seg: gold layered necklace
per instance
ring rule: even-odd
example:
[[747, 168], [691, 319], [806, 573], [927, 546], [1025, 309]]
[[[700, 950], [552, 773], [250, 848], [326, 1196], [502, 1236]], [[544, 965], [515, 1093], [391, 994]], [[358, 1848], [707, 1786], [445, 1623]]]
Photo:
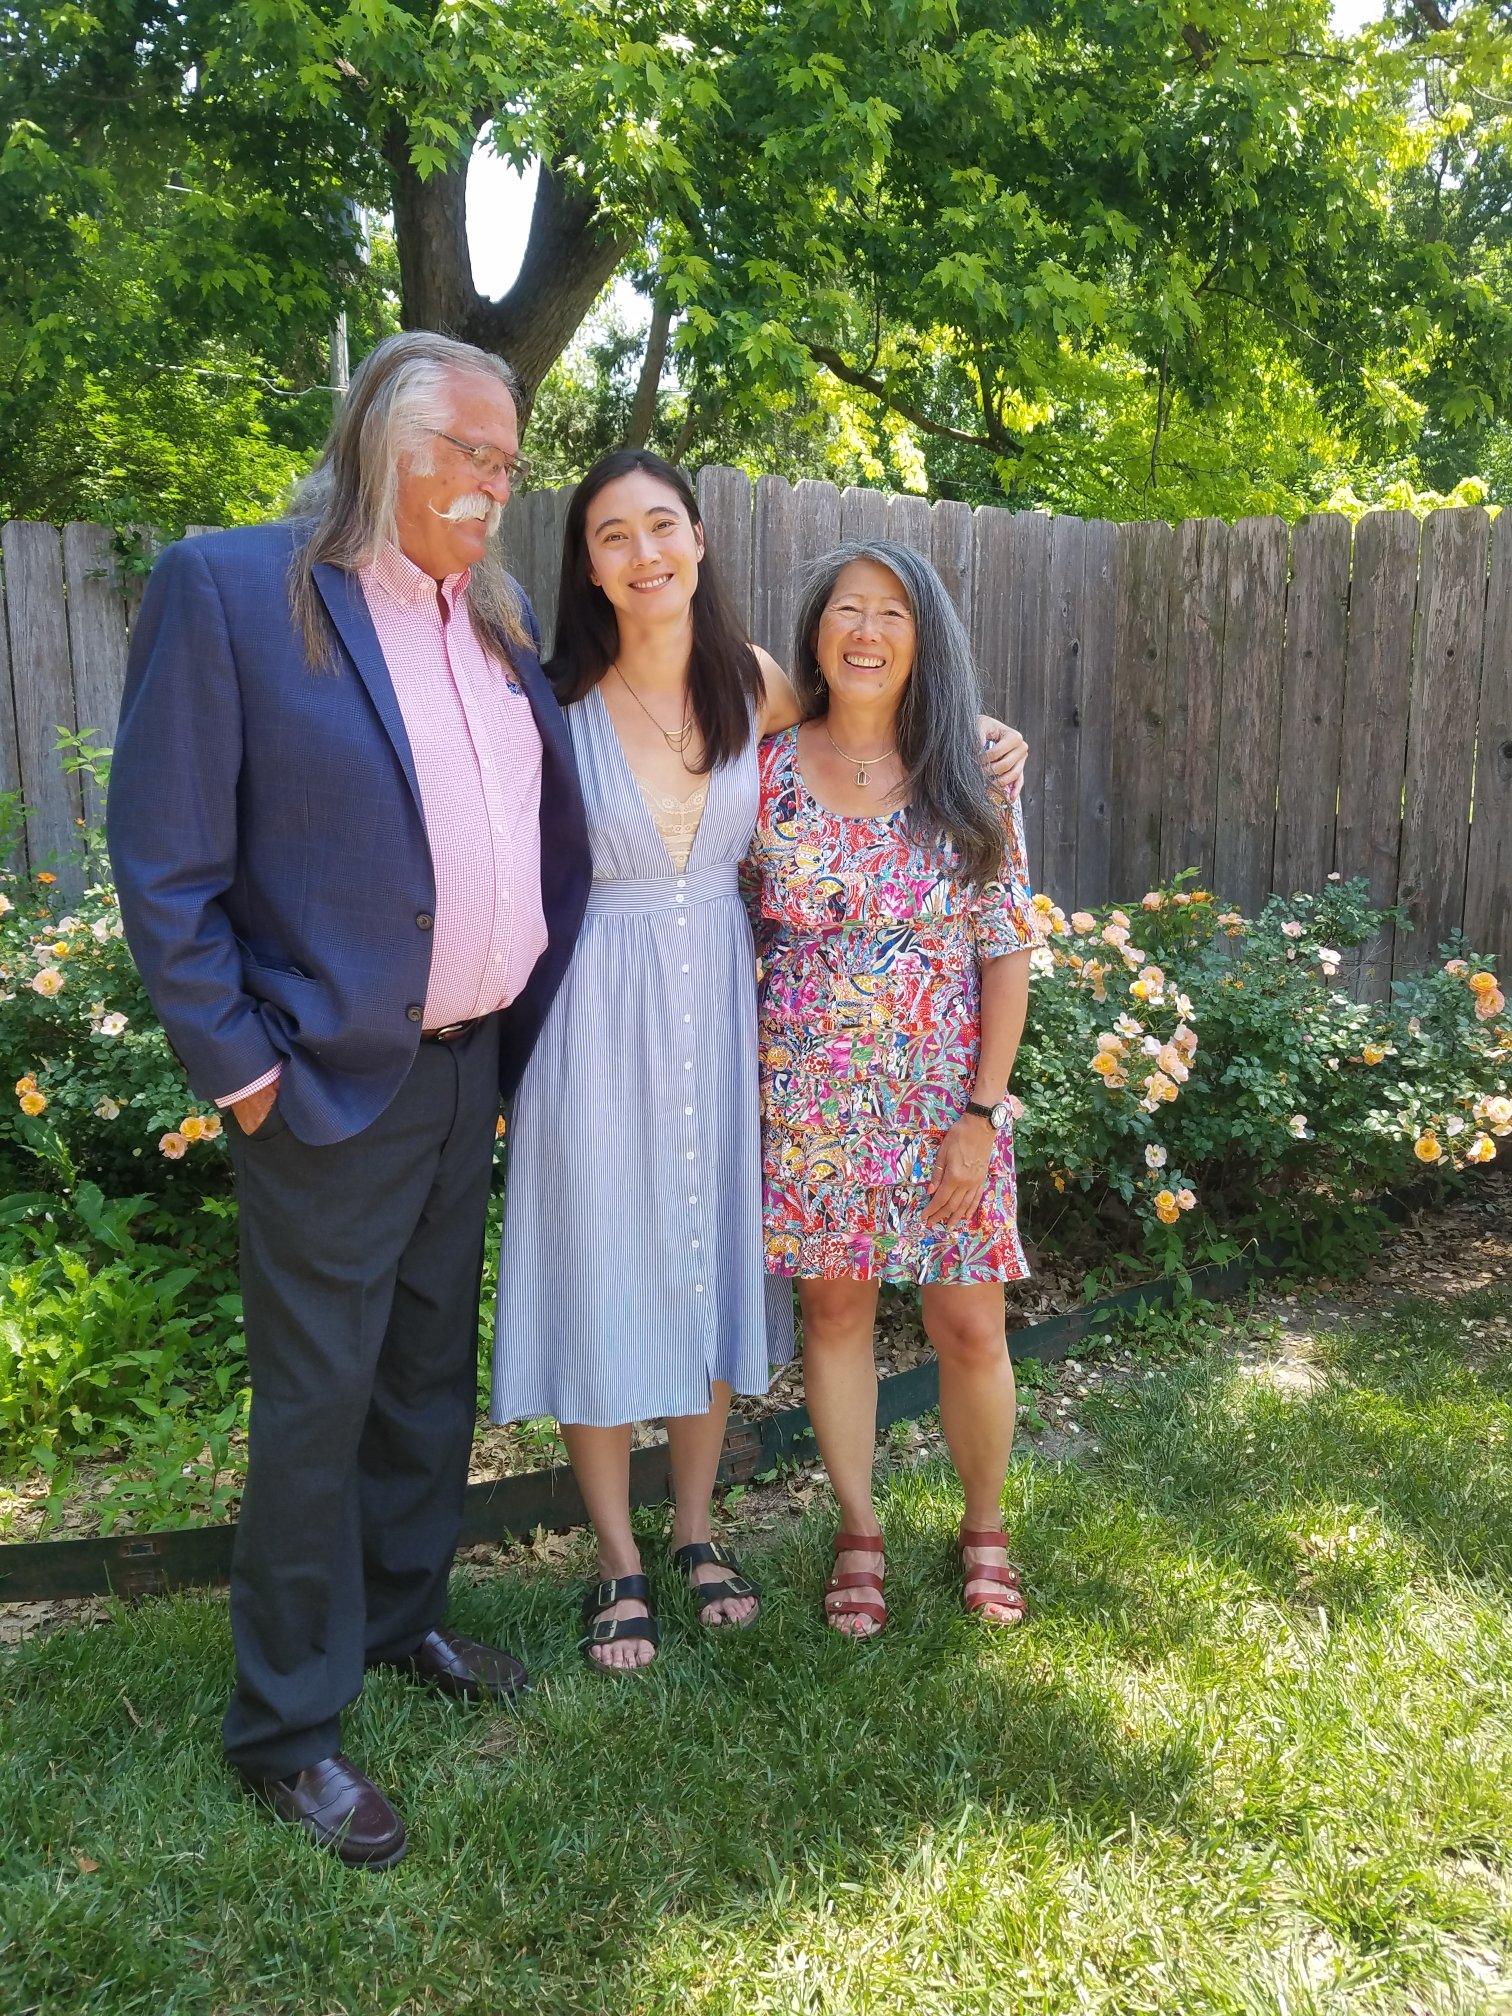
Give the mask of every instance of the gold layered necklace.
[[626, 677], [616, 662], [612, 668], [632, 698], [651, 721], [671, 749], [682, 758], [694, 731], [695, 726], [685, 693], [684, 715], [681, 729], [675, 732], [668, 731], [660, 722]]
[[857, 786], [863, 788], [869, 784], [870, 771], [897, 754], [896, 745], [884, 752], [870, 757], [859, 757], [840, 748], [829, 731], [827, 724], [821, 720], [821, 725], [830, 745], [845, 761], [856, 765], [855, 780]]

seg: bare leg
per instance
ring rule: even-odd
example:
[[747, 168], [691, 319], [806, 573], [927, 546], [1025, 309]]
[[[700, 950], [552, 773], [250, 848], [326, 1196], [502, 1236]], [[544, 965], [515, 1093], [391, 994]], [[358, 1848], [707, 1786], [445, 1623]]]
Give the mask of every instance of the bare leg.
[[[675, 1506], [672, 1536], [672, 1548], [711, 1538], [711, 1500], [733, 1391], [726, 1381], [713, 1381], [709, 1411], [703, 1414], [667, 1418], [666, 1425]], [[755, 1597], [727, 1599], [707, 1607], [703, 1621], [716, 1626], [746, 1623], [759, 1607]], [[713, 1563], [693, 1569], [692, 1586], [725, 1579], [728, 1572]]]
[[[924, 1329], [940, 1360], [941, 1425], [965, 1494], [965, 1527], [975, 1530], [997, 1530], [1001, 1524], [1001, 1501], [1016, 1423], [1016, 1390], [1006, 1339], [1002, 1284], [931, 1284], [922, 1289]], [[1006, 1549], [967, 1548], [966, 1564], [1007, 1564]], [[994, 1601], [981, 1613], [993, 1622], [1017, 1623], [1018, 1610]], [[973, 1585], [968, 1577], [968, 1591], [998, 1586], [986, 1581]]]
[[[875, 1453], [877, 1379], [874, 1354], [874, 1334], [878, 1287], [875, 1281], [853, 1279], [799, 1281], [799, 1292], [803, 1321], [805, 1394], [822, 1457], [839, 1504], [843, 1531], [859, 1534], [881, 1534], [873, 1502], [872, 1471]], [[879, 1627], [874, 1619], [854, 1614], [833, 1617], [834, 1627], [857, 1636], [871, 1636]], [[837, 1557], [836, 1568], [841, 1573], [877, 1568], [876, 1556], [848, 1550]]]
[[[629, 1494], [630, 1426], [607, 1427], [562, 1424], [562, 1434], [598, 1541], [599, 1576], [604, 1579], [640, 1572], [642, 1564], [630, 1525]], [[651, 1662], [656, 1649], [645, 1639], [632, 1639], [590, 1648], [593, 1659], [606, 1668], [635, 1667]], [[605, 1614], [614, 1619], [647, 1616], [647, 1604], [633, 1599], [615, 1605]]]

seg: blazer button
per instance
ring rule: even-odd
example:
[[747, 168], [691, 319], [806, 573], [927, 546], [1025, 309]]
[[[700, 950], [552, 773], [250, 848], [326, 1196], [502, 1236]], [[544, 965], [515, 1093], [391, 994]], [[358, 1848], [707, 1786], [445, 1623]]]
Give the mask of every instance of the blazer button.
[[420, 1004], [410, 1004], [406, 1010], [407, 1019], [413, 1023], [421, 1022], [423, 1015], [423, 1010]]
[[431, 913], [421, 912], [416, 915], [415, 921], [418, 928], [423, 931], [430, 931], [433, 927], [433, 917]]

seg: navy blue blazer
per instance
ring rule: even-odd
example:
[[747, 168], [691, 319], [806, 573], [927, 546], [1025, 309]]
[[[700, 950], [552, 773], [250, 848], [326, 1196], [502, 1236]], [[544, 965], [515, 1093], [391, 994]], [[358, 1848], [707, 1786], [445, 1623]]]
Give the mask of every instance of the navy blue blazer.
[[[167, 547], [154, 567], [134, 630], [108, 794], [107, 833], [127, 941], [170, 1042], [202, 1100], [228, 1095], [281, 1063], [280, 1109], [298, 1138], [321, 1145], [353, 1136], [383, 1112], [411, 1066], [419, 1039], [432, 951], [435, 884], [414, 765], [396, 695], [356, 576], [323, 564], [314, 574], [340, 644], [334, 670], [312, 670], [291, 620], [286, 580], [299, 529], [282, 522], [210, 534]], [[584, 914], [592, 867], [570, 733], [539, 664], [539, 628], [524, 603], [536, 650], [517, 649], [512, 668], [527, 693], [542, 740], [541, 869], [548, 947], [503, 1022], [501, 1096], [513, 1092], [566, 967]]]

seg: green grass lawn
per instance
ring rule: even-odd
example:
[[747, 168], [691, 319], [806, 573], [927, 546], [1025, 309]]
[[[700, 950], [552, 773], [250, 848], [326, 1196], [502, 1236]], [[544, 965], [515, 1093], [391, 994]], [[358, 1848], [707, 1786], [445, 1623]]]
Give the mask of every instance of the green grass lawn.
[[662, 1658], [648, 1681], [601, 1681], [578, 1662], [567, 1591], [545, 1575], [459, 1578], [453, 1613], [462, 1627], [525, 1649], [539, 1684], [518, 1713], [455, 1709], [384, 1677], [351, 1718], [346, 1747], [399, 1797], [412, 1830], [409, 1860], [389, 1875], [351, 1875], [268, 1822], [234, 1793], [218, 1762], [217, 1724], [230, 1669], [225, 1608], [214, 1599], [154, 1603], [103, 1628], [25, 1645], [1, 1664], [0, 2007], [9, 2012], [350, 2012], [720, 2012], [1178, 2012], [1487, 2012], [1512, 2006], [1512, 1295], [1480, 1293], [1343, 1334], [1327, 1346], [1319, 1388], [1286, 1397], [1217, 1354], [1158, 1370], [1086, 1410], [1102, 1449], [1093, 1467], [1015, 1466], [1008, 1503], [1035, 1615], [1020, 1635], [995, 1635], [960, 1615], [947, 1551], [957, 1512], [948, 1476], [934, 1466], [894, 1477], [883, 1510], [892, 1550], [893, 1629], [862, 1649], [825, 1631], [816, 1602], [831, 1522], [820, 1516], [750, 1558], [769, 1590], [758, 1629], [708, 1641], [669, 1589]]

